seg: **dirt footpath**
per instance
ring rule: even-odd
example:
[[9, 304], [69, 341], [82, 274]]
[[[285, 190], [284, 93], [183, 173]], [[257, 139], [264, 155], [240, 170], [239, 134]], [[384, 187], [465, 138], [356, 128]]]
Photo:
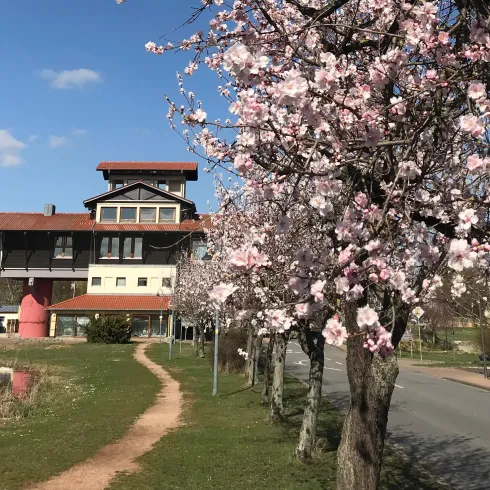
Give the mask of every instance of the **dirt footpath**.
[[177, 428], [180, 424], [180, 418], [183, 402], [178, 383], [160, 366], [149, 359], [145, 353], [148, 343], [143, 343], [137, 347], [134, 355], [135, 359], [149, 369], [162, 382], [163, 386], [157, 396], [156, 403], [144, 412], [121, 439], [100, 449], [94, 456], [45, 482], [28, 487], [32, 490], [101, 490], [107, 487], [116, 474], [120, 472], [133, 473], [139, 471], [139, 466], [134, 460], [152, 449], [153, 445], [172, 429]]

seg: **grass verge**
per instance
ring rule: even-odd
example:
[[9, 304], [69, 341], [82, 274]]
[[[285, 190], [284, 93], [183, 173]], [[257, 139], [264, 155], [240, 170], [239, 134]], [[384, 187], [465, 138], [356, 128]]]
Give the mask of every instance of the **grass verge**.
[[[139, 459], [142, 468], [140, 472], [132, 475], [122, 475], [110, 485], [110, 490], [233, 489], [314, 490], [335, 488], [336, 452], [340, 439], [343, 416], [324, 399], [319, 424], [319, 442], [314, 464], [301, 466], [293, 457], [303, 410], [306, 388], [294, 378], [287, 377], [285, 383], [285, 404], [287, 412], [287, 422], [278, 426], [268, 422], [268, 410], [259, 404], [259, 393], [252, 389], [243, 389], [243, 378], [230, 374], [219, 374], [219, 396], [212, 397], [212, 375], [208, 360], [194, 358], [186, 347], [181, 355], [174, 350], [174, 360], [168, 361], [168, 346], [153, 345], [148, 352], [150, 358], [165, 367], [180, 383], [186, 402], [183, 427], [163, 438], [151, 452]], [[435, 483], [415, 474], [408, 464], [388, 448], [384, 460], [382, 490], [435, 490], [440, 488]]]
[[65, 389], [60, 391], [58, 396], [50, 400], [50, 406], [42, 411], [34, 412], [22, 419], [2, 421], [0, 427], [0, 451], [2, 463], [2, 474], [0, 485], [1, 490], [12, 490], [23, 487], [26, 483], [44, 480], [61, 472], [93, 455], [99, 448], [121, 437], [138, 416], [153, 403], [160, 385], [154, 375], [132, 358], [135, 345], [115, 345], [77, 344], [54, 348], [44, 343], [15, 344], [13, 348], [0, 350], [0, 365], [17, 363], [23, 366], [36, 366], [40, 371], [45, 366], [59, 375]]

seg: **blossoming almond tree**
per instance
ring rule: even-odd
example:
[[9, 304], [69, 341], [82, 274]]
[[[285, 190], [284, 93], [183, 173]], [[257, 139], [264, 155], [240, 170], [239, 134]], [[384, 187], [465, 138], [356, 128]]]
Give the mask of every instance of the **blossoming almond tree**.
[[[389, 406], [398, 369], [391, 353], [403, 335], [411, 308], [443, 283], [446, 266], [458, 272], [485, 265], [488, 257], [487, 230], [489, 151], [488, 117], [490, 113], [489, 86], [490, 36], [488, 6], [483, 0], [312, 0], [238, 0], [227, 6], [223, 0], [206, 0], [202, 8], [217, 9], [207, 33], [199, 32], [175, 46], [147, 43], [147, 50], [159, 54], [171, 49], [194, 50], [194, 56], [184, 72], [192, 76], [200, 66], [206, 66], [219, 76], [218, 92], [230, 103], [230, 120], [213, 119], [206, 108], [180, 82], [187, 104], [181, 107], [171, 101], [169, 116], [172, 125], [179, 114], [188, 128], [185, 134], [191, 150], [206, 157], [213, 165], [232, 166], [244, 179], [244, 191], [262, 196], [265, 205], [282, 200], [284, 215], [276, 224], [287, 231], [289, 212], [300, 207], [316, 218], [326, 256], [318, 260], [306, 245], [296, 261], [306, 268], [322, 263], [326, 282], [334, 282], [342, 308], [327, 322], [325, 336], [335, 344], [347, 337], [347, 366], [352, 404], [346, 418], [339, 453], [337, 484], [339, 489], [375, 489], [378, 485]], [[310, 298], [298, 313], [308, 319], [314, 301]], [[291, 322], [293, 317], [287, 314], [273, 321]]]

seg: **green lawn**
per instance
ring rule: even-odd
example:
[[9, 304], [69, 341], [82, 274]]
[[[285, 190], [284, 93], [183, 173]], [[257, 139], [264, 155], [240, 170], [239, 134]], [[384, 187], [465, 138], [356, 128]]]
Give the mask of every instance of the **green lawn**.
[[152, 404], [160, 384], [151, 373], [132, 358], [135, 345], [107, 345], [77, 344], [60, 348], [49, 348], [45, 342], [16, 344], [16, 350], [0, 350], [0, 366], [3, 361], [11, 362], [16, 359], [19, 365], [48, 365], [50, 370], [60, 376], [65, 388], [60, 394], [59, 398], [47, 411], [16, 421], [0, 422], [0, 443], [1, 465], [0, 490], [12, 490], [23, 487], [26, 482], [44, 480], [91, 456], [102, 446], [119, 438], [141, 413]]
[[[430, 351], [432, 352], [423, 351], [422, 354], [423, 364], [427, 361], [432, 361], [424, 365], [439, 367], [449, 365], [453, 366], [476, 365], [480, 365], [477, 354], [450, 352], [438, 352]], [[414, 349], [413, 352], [413, 358], [410, 355], [410, 351], [403, 351], [401, 357], [398, 352], [399, 359], [412, 359], [416, 362], [420, 363], [420, 354], [418, 350]]]
[[[463, 327], [454, 328], [454, 341], [466, 341], [470, 342], [477, 343], [478, 336], [480, 331], [479, 328]], [[436, 331], [439, 338], [446, 339], [446, 329], [440, 329]], [[453, 341], [453, 329], [447, 329], [447, 338], [449, 341]]]
[[[110, 486], [110, 490], [215, 489], [240, 489], [315, 490], [335, 488], [336, 449], [339, 443], [342, 420], [342, 415], [327, 403], [323, 403], [319, 428], [320, 439], [315, 464], [304, 466], [295, 461], [293, 457], [305, 399], [305, 387], [293, 378], [286, 378], [286, 391], [287, 422], [283, 425], [274, 425], [269, 422], [267, 409], [258, 403], [259, 395], [255, 390], [243, 389], [243, 379], [234, 375], [219, 374], [219, 397], [212, 397], [212, 375], [208, 359], [197, 359], [192, 357], [186, 348], [182, 354], [175, 352], [173, 361], [168, 361], [167, 346], [153, 345], [148, 353], [150, 357], [164, 366], [181, 384], [187, 404], [184, 416], [185, 425], [175, 432], [164, 437], [150, 453], [139, 459], [143, 469], [137, 474], [121, 476]], [[382, 490], [432, 490], [440, 488], [433, 483], [420, 479], [391, 451], [387, 450], [384, 465]]]

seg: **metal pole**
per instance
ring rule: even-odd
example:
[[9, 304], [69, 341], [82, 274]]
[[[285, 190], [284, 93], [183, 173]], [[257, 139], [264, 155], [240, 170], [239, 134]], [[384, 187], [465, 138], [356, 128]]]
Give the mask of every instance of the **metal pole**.
[[219, 337], [219, 312], [217, 309], [215, 317], [215, 337], [214, 356], [214, 360], [213, 383], [213, 390], [212, 394], [213, 396], [217, 395], [218, 389], [218, 359]]
[[173, 359], [172, 358], [172, 354], [173, 338], [174, 327], [175, 317], [175, 311], [172, 311], [172, 319], [170, 331], [170, 335], [169, 354], [169, 360]]
[[413, 360], [413, 336], [412, 331], [409, 332], [411, 332], [410, 351], [411, 349], [411, 357]]
[[420, 324], [420, 320], [421, 319], [417, 318], [417, 322], [419, 334], [419, 340], [420, 358], [421, 362], [423, 362], [422, 351], [422, 344], [421, 333]]
[[179, 344], [180, 350], [180, 354], [182, 351], [182, 319], [181, 319], [180, 336], [180, 340]]
[[484, 378], [488, 378], [487, 371], [487, 366], [486, 357], [485, 344], [483, 328], [483, 322], [482, 313], [481, 300], [480, 287], [479, 283], [477, 283], [479, 306], [479, 322], [481, 338], [482, 348], [483, 361], [484, 369]]
[[159, 343], [163, 342], [162, 341], [162, 326], [163, 312], [163, 308], [161, 304], [161, 307], [159, 321]]

